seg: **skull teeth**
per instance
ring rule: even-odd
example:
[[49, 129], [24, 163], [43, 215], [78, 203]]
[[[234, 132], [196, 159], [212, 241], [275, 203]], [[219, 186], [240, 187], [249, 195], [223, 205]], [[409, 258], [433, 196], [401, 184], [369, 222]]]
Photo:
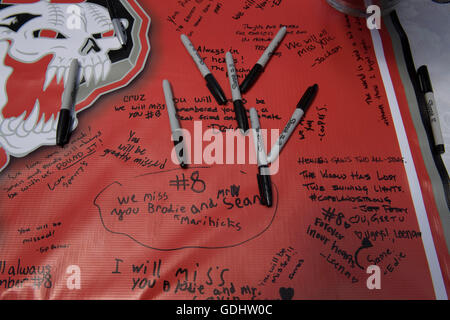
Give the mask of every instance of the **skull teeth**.
[[87, 86], [89, 86], [92, 79], [93, 74], [94, 75], [92, 66], [86, 66], [83, 71], [84, 71], [84, 76], [86, 83]]
[[45, 125], [42, 130], [42, 132], [46, 133], [47, 132], [51, 131], [53, 127], [54, 117], [53, 113], [50, 118]]
[[59, 84], [65, 73], [66, 69], [65, 67], [59, 67], [58, 70], [57, 79], [57, 83]]
[[16, 130], [16, 134], [20, 137], [24, 137], [28, 135], [29, 133], [29, 131], [26, 131], [24, 127], [25, 123], [26, 122], [21, 122], [17, 129]]
[[95, 70], [95, 82], [97, 85], [102, 78], [103, 70], [103, 64], [99, 63], [95, 66], [94, 72]]
[[66, 68], [64, 74], [64, 88], [66, 87], [68, 80], [69, 72], [69, 68]]
[[91, 84], [97, 85], [99, 83], [106, 80], [110, 72], [111, 68], [111, 62], [108, 58], [103, 62], [98, 58], [93, 59], [94, 65], [87, 65], [82, 68], [80, 74], [80, 79], [84, 80], [87, 87]]
[[46, 73], [45, 81], [44, 84], [43, 91], [46, 91], [49, 86], [50, 85], [58, 70], [58, 68], [56, 67], [50, 66], [52, 67], [49, 67]]
[[33, 131], [37, 133], [40, 133], [42, 130], [44, 126], [45, 122], [45, 118], [44, 114], [41, 118], [41, 119], [37, 125], [35, 127]]
[[36, 100], [34, 107], [29, 116], [25, 119], [27, 112], [25, 111], [18, 117], [13, 117], [5, 119], [0, 118], [0, 135], [5, 136], [16, 136], [20, 138], [26, 137], [32, 132], [36, 134], [45, 133], [56, 130], [57, 122], [55, 117], [53, 114], [48, 121], [45, 121], [45, 115], [40, 113], [40, 105], [39, 100]]
[[1, 121], [0, 131], [2, 135], [8, 136], [14, 134], [14, 131], [9, 128], [9, 125], [10, 119], [7, 119], [2, 122]]
[[59, 111], [56, 117], [55, 116], [55, 121], [53, 121], [52, 128], [52, 130], [56, 131], [57, 129], [59, 116], [60, 114], [60, 113]]
[[20, 116], [16, 118], [11, 119], [9, 123], [9, 129], [13, 131], [16, 131], [19, 126], [23, 121], [25, 117], [26, 113], [26, 111], [24, 111], [21, 116]]
[[[96, 85], [101, 82], [106, 80], [111, 70], [111, 61], [106, 57], [102, 60], [100, 56], [95, 56], [85, 59], [80, 59], [81, 66], [79, 77], [80, 81], [84, 81], [86, 86], [90, 86], [92, 84]], [[62, 80], [65, 88], [67, 84], [69, 72], [69, 67], [65, 63], [59, 64], [63, 62], [67, 62], [62, 60], [57, 64], [53, 64], [49, 66], [46, 73], [43, 91], [46, 91], [56, 76], [56, 84], [60, 84]]]
[[37, 121], [38, 121], [40, 108], [39, 107], [39, 102], [40, 101], [36, 100], [34, 107], [31, 113], [27, 119], [24, 123], [24, 130], [28, 132], [32, 131], [36, 125]]
[[108, 58], [103, 64], [103, 73], [102, 80], [105, 81], [107, 77], [108, 76], [111, 69], [111, 62]]
[[[2, 136], [2, 146], [12, 155], [22, 157], [37, 147], [33, 144], [40, 140], [40, 145], [55, 145], [56, 141], [56, 130], [53, 129], [56, 122], [53, 115], [46, 123], [44, 114], [43, 113], [38, 124], [32, 122], [36, 119], [37, 120], [36, 114], [39, 114], [37, 107], [38, 103], [36, 103], [34, 108], [27, 120], [23, 121], [25, 113], [16, 119], [15, 117], [4, 119], [0, 116], [0, 136]], [[50, 130], [44, 131], [44, 126], [46, 129], [50, 128]], [[35, 127], [29, 131], [30, 127]], [[12, 126], [16, 129], [11, 130]]]

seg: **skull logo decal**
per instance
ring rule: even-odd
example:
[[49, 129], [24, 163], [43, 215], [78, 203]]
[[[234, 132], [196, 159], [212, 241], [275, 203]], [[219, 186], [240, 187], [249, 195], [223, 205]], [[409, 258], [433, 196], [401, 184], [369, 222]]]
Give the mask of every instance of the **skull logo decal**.
[[[115, 1], [123, 16], [121, 21], [127, 32], [130, 43], [123, 49], [114, 33], [112, 22], [106, 4], [101, 0], [93, 0], [80, 3], [53, 3], [49, 1], [41, 1], [29, 4], [1, 5], [0, 10], [0, 171], [6, 167], [10, 156], [23, 157], [42, 146], [55, 144], [57, 123], [62, 94], [67, 80], [70, 63], [74, 59], [78, 59], [81, 67], [80, 74], [81, 83], [77, 95], [76, 112], [80, 112], [91, 105], [102, 94], [127, 85], [142, 69], [150, 50], [147, 32], [150, 24], [150, 19], [136, 1]], [[75, 28], [67, 23], [73, 16], [76, 11], [79, 25]]]

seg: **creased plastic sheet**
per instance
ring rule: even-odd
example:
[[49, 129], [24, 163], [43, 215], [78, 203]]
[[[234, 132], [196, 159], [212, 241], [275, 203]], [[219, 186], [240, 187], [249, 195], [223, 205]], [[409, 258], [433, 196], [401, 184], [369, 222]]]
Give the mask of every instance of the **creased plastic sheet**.
[[[448, 287], [448, 254], [427, 174], [416, 152], [417, 144], [389, 41], [384, 41], [384, 52], [392, 79], [420, 185], [410, 185], [405, 163], [370, 33], [363, 20], [343, 15], [321, 1], [262, 0], [258, 1], [131, 1], [115, 2], [123, 23], [127, 28], [128, 44], [123, 48], [118, 45], [103, 1], [87, 1], [75, 6], [82, 11], [82, 30], [54, 22], [54, 11], [71, 18], [70, 4], [39, 3], [1, 6], [1, 70], [0, 173], [0, 292], [2, 299], [432, 299], [447, 294], [437, 291], [433, 281]], [[319, 93], [272, 168], [273, 207], [261, 206], [256, 177], [257, 167], [251, 134], [244, 136], [238, 131], [232, 103], [219, 107], [180, 40], [181, 33], [187, 34], [227, 95], [231, 98], [224, 53], [232, 52], [240, 83], [282, 25], [287, 27], [287, 34], [254, 87], [243, 96], [246, 108], [257, 108], [268, 150], [290, 117], [307, 86], [319, 84]], [[77, 126], [65, 148], [55, 146], [55, 131], [66, 69], [73, 58], [81, 60], [82, 78], [77, 95]], [[162, 86], [163, 78], [171, 81], [181, 126], [190, 134], [184, 139], [193, 163], [185, 170], [172, 161], [173, 144]], [[420, 214], [428, 218], [432, 242], [424, 247], [423, 232], [419, 223], [415, 197], [423, 203]], [[440, 260], [432, 267], [425, 250], [434, 250]], [[379, 266], [379, 273], [369, 270], [369, 266]]]

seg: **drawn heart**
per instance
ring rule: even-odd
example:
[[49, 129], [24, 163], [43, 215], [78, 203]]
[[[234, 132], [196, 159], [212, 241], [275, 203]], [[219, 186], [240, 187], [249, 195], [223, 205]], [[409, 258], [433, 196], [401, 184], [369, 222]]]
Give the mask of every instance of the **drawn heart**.
[[368, 248], [373, 247], [373, 245], [368, 238], [364, 238], [362, 241], [362, 247], [364, 248]]
[[280, 296], [282, 300], [292, 300], [292, 299], [294, 295], [294, 289], [292, 288], [287, 288], [281, 287], [279, 290]]

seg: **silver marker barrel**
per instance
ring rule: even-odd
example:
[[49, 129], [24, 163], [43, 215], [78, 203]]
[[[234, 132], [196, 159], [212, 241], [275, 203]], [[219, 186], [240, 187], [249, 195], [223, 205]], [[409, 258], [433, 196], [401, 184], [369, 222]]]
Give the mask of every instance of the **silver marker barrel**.
[[279, 45], [283, 39], [286, 33], [286, 27], [282, 27], [266, 49], [260, 58], [254, 66], [247, 75], [244, 80], [240, 86], [241, 93], [246, 93], [250, 89], [260, 76], [264, 70], [265, 67], [270, 58]]
[[186, 35], [182, 34], [180, 38], [183, 44], [188, 52], [191, 56], [195, 63], [198, 69], [206, 81], [206, 84], [209, 90], [219, 105], [224, 105], [228, 102], [223, 91], [219, 84], [213, 75], [210, 71], [197, 51], [194, 46]]
[[169, 118], [172, 136], [172, 140], [174, 141], [175, 150], [180, 166], [183, 168], [187, 167], [186, 154], [186, 150], [184, 144], [182, 132], [179, 122], [177, 117], [176, 110], [173, 100], [173, 95], [170, 84], [168, 80], [163, 80], [163, 89], [165, 97], [166, 105]]
[[269, 164], [273, 162], [278, 158], [279, 154], [300, 121], [304, 113], [302, 109], [296, 109], [288, 122], [285, 127], [278, 139], [272, 147], [269, 154], [267, 158], [268, 158]]
[[246, 110], [243, 103], [239, 87], [238, 79], [234, 62], [232, 54], [228, 51], [226, 54], [226, 62], [228, 71], [228, 75], [231, 89], [234, 108], [235, 114], [239, 128], [243, 130], [244, 134], [249, 128], [247, 114]]
[[279, 155], [279, 154], [298, 124], [305, 113], [312, 103], [317, 94], [318, 90], [318, 85], [314, 84], [307, 89], [300, 100], [294, 112], [277, 141], [273, 146], [268, 156], [268, 162], [271, 163], [275, 161]]
[[426, 112], [429, 117], [431, 127], [435, 145], [434, 147], [435, 151], [439, 154], [445, 153], [445, 144], [440, 124], [438, 112], [435, 99], [432, 85], [430, 77], [427, 66], [423, 65], [418, 69], [418, 73], [419, 83], [422, 91], [424, 95], [426, 106]]
[[56, 138], [56, 144], [62, 147], [69, 142], [70, 137], [73, 123], [75, 115], [75, 111], [74, 109], [76, 101], [76, 96], [79, 80], [79, 75], [80, 67], [79, 63], [77, 59], [73, 59], [70, 64], [69, 70], [68, 77], [62, 97], [61, 109], [59, 115], [57, 127]]
[[255, 108], [250, 108], [250, 118], [252, 126], [252, 130], [254, 139], [255, 148], [257, 155], [258, 170], [257, 179], [258, 187], [262, 204], [266, 205], [268, 207], [272, 207], [272, 185], [270, 175], [270, 171], [268, 165], [265, 149], [257, 112]]
[[113, 28], [121, 46], [125, 46], [127, 41], [127, 36], [125, 32], [124, 27], [120, 19], [116, 18], [114, 19], [112, 19]]
[[268, 162], [266, 154], [265, 147], [263, 139], [261, 132], [260, 124], [258, 114], [255, 108], [251, 108], [250, 111], [250, 118], [256, 153], [258, 166], [267, 166]]
[[180, 38], [182, 42], [189, 54], [190, 54], [196, 65], [203, 77], [205, 77], [212, 72], [210, 72], [210, 71], [199, 54], [190, 40], [185, 34], [182, 34]]
[[127, 37], [124, 26], [123, 25], [121, 21], [119, 16], [117, 14], [114, 6], [112, 5], [111, 0], [106, 0], [108, 12], [109, 12], [113, 27], [116, 36], [121, 46], [125, 46], [127, 41]]
[[287, 29], [285, 28], [287, 27], [282, 27], [278, 32], [274, 38], [266, 49], [263, 54], [260, 58], [257, 63], [263, 67], [264, 68], [271, 57], [283, 39], [286, 34]]
[[75, 102], [76, 91], [78, 86], [79, 80], [79, 75], [80, 67], [79, 63], [77, 59], [73, 59], [70, 64], [69, 69], [68, 78], [62, 97], [62, 102], [61, 109], [65, 109], [72, 110]]

